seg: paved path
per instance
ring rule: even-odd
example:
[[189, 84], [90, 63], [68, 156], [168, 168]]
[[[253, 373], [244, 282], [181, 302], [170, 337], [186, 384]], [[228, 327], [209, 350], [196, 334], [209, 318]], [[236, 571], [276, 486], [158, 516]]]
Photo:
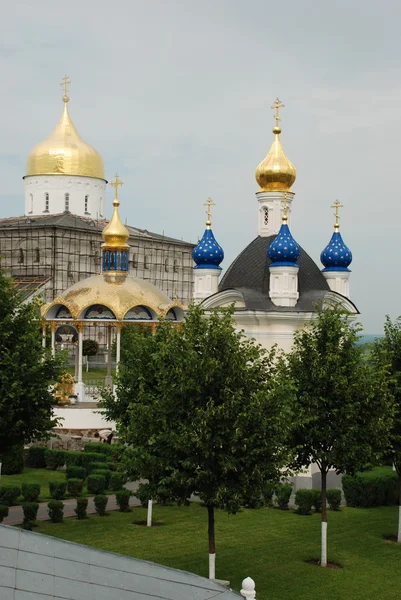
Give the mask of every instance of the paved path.
[[[9, 525], [14, 525], [22, 523], [23, 519], [23, 511], [21, 506], [13, 506], [9, 508], [9, 516], [3, 520], [3, 523]], [[68, 499], [63, 501], [64, 503], [64, 517], [75, 517], [76, 515], [75, 511], [76, 503], [76, 499]], [[37, 520], [49, 520], [47, 502], [38, 503], [39, 505]], [[108, 495], [107, 511], [112, 510], [117, 510], [118, 506], [116, 502], [115, 495]], [[96, 513], [93, 497], [88, 497], [88, 504], [87, 513], [92, 514]], [[137, 489], [138, 483], [128, 482], [125, 487], [133, 491]], [[135, 497], [130, 497], [130, 506], [136, 506], [140, 505], [139, 500]]]

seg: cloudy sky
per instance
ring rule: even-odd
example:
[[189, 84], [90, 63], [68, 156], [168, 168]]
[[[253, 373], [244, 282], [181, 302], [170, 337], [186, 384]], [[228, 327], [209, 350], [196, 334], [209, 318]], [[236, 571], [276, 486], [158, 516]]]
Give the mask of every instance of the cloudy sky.
[[293, 236], [316, 261], [331, 235], [333, 222], [331, 204], [337, 197], [343, 204], [341, 234], [353, 253], [351, 295], [359, 309], [366, 333], [380, 333], [385, 313], [395, 317], [401, 314], [400, 224], [401, 220], [401, 35], [401, 4], [393, 0], [337, 0], [331, 3], [314, 0], [275, 2], [268, 0], [103, 0], [35, 1], [20, 0], [3, 6], [0, 27], [1, 102], [0, 119], [0, 217], [24, 213], [22, 178], [29, 149], [52, 131], [62, 112], [60, 80], [65, 73], [72, 79], [70, 113], [81, 135], [102, 154], [109, 179], [117, 170], [125, 182], [121, 195], [121, 212], [131, 225], [196, 242], [204, 227], [204, 202], [210, 195], [216, 203], [213, 218], [214, 235], [226, 251], [225, 268], [257, 234], [256, 167], [271, 146], [273, 118], [270, 106], [278, 95], [283, 102], [282, 121], [284, 150], [297, 169], [292, 225]]

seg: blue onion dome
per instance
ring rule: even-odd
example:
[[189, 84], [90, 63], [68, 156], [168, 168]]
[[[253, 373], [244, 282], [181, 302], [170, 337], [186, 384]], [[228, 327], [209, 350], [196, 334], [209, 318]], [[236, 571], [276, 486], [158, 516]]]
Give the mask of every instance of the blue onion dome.
[[345, 244], [337, 226], [330, 240], [330, 241], [321, 254], [320, 259], [324, 267], [323, 271], [349, 271], [348, 267], [352, 261], [352, 254], [350, 250]]
[[270, 245], [267, 250], [267, 254], [273, 263], [269, 266], [297, 266], [296, 262], [301, 254], [301, 250], [298, 244], [293, 237], [287, 224], [286, 220], [283, 219], [283, 222], [279, 231], [274, 241]]
[[195, 247], [192, 252], [192, 257], [197, 266], [193, 268], [202, 268], [221, 269], [220, 264], [224, 258], [224, 252], [220, 245], [216, 241], [210, 226], [207, 226], [203, 236]]

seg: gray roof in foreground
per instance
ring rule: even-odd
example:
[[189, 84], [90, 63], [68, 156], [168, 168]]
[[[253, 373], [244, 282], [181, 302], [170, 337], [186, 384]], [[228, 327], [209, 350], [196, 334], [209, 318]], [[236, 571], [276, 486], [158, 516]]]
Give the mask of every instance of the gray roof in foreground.
[[151, 600], [155, 598], [162, 600], [208, 600], [214, 598], [221, 600], [239, 600], [242, 596], [212, 581], [188, 572], [172, 569], [153, 563], [135, 559], [28, 531], [0, 524], [0, 600]]

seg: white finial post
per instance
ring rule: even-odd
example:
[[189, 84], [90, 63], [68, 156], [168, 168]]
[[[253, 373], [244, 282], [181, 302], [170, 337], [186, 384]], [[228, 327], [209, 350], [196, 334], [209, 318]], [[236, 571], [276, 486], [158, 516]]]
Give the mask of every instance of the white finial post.
[[242, 582], [242, 588], [240, 592], [242, 596], [248, 600], [254, 600], [256, 596], [255, 587], [255, 583], [253, 579], [249, 577], [246, 577]]

